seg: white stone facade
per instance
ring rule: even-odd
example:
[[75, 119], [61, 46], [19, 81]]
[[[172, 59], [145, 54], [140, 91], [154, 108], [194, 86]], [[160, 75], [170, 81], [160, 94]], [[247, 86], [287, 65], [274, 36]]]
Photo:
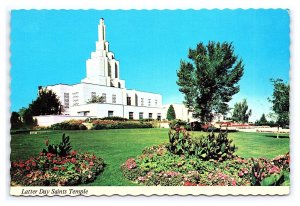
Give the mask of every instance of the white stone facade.
[[[96, 50], [91, 53], [91, 58], [86, 61], [86, 78], [82, 79], [80, 83], [72, 85], [60, 84], [49, 86], [45, 88], [54, 91], [59, 98], [63, 108], [63, 115], [69, 115], [73, 117], [91, 116], [96, 117], [118, 116], [131, 119], [143, 119], [147, 118], [158, 119], [165, 119], [162, 103], [162, 96], [159, 94], [126, 89], [125, 85], [125, 81], [120, 79], [120, 66], [119, 61], [116, 60], [114, 54], [109, 49], [109, 44], [106, 40], [106, 34], [104, 21], [102, 18], [98, 27], [98, 40], [96, 43]], [[90, 104], [86, 103], [94, 96], [101, 96], [105, 99], [103, 103], [96, 103]]]

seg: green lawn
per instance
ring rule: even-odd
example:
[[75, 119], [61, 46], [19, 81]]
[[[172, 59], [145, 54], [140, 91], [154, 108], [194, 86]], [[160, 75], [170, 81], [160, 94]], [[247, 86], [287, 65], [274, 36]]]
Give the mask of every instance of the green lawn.
[[[120, 130], [108, 130], [72, 131], [65, 131], [66, 135], [70, 135], [71, 144], [75, 150], [82, 153], [87, 151], [103, 158], [106, 164], [107, 164], [103, 173], [92, 183], [89, 185], [135, 185], [124, 178], [120, 169], [120, 165], [126, 161], [130, 157], [134, 157], [140, 154], [144, 147], [168, 142], [168, 129], [122, 129]], [[233, 138], [234, 142], [239, 148], [236, 154], [243, 157], [263, 157], [272, 158], [278, 155], [284, 154], [289, 151], [289, 138], [282, 138], [276, 139], [271, 134], [253, 133], [246, 133], [238, 132], [236, 133], [229, 133], [229, 137]], [[45, 139], [49, 138], [51, 144], [60, 142], [63, 131], [56, 131], [51, 133], [34, 135], [24, 134], [20, 134], [12, 135], [11, 144], [11, 161], [21, 160], [25, 160], [30, 157], [38, 155], [41, 150], [45, 147]], [[204, 133], [194, 132], [194, 136], [199, 136]], [[288, 137], [285, 135], [281, 137]]]

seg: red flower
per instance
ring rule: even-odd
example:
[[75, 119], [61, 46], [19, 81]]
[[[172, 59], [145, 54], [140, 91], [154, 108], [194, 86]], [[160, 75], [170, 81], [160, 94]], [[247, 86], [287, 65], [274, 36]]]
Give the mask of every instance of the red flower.
[[61, 170], [64, 171], [67, 169], [65, 167], [61, 167]]
[[26, 164], [20, 163], [19, 166], [21, 168], [23, 168], [25, 165]]
[[189, 182], [191, 181], [187, 181], [183, 183], [185, 184], [182, 186], [197, 186], [197, 184], [195, 183]]
[[90, 166], [94, 166], [94, 163], [92, 162], [89, 163]]
[[76, 152], [78, 151], [75, 150], [71, 151], [70, 155], [73, 156], [74, 156], [78, 153]]
[[55, 171], [58, 171], [59, 169], [59, 168], [55, 166], [56, 167], [51, 168]]
[[76, 164], [76, 158], [72, 158], [70, 161], [71, 163]]
[[26, 170], [30, 170], [30, 167], [28, 166], [26, 166]]

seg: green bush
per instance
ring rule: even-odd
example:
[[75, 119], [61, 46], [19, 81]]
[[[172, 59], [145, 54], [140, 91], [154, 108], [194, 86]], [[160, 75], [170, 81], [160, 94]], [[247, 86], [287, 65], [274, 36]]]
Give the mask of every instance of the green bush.
[[212, 132], [207, 135], [195, 140], [191, 138], [189, 133], [186, 129], [177, 127], [175, 130], [171, 129], [169, 131], [169, 142], [168, 147], [169, 151], [176, 155], [195, 156], [203, 160], [214, 160], [223, 161], [234, 157], [234, 153], [237, 148], [232, 144], [232, 140], [228, 139], [227, 132], [220, 132], [217, 136]]
[[75, 123], [71, 121], [68, 121], [64, 122], [58, 123], [51, 125], [50, 129], [55, 130], [87, 130], [87, 127], [81, 123], [77, 123], [77, 122]]
[[111, 116], [113, 117], [109, 117], [99, 118], [102, 120], [106, 120], [121, 121], [128, 121], [128, 119], [126, 118], [115, 116]]
[[92, 129], [94, 130], [111, 129], [127, 129], [144, 128], [151, 128], [153, 127], [151, 123], [147, 123], [133, 122], [132, 121], [128, 122], [114, 122], [116, 121], [108, 122], [104, 122], [98, 121], [95, 125], [94, 123]]
[[178, 119], [174, 119], [176, 120], [172, 120], [169, 124], [169, 127], [172, 129], [181, 128], [185, 128], [187, 130], [191, 130], [191, 128], [190, 124], [189, 124], [185, 121]]

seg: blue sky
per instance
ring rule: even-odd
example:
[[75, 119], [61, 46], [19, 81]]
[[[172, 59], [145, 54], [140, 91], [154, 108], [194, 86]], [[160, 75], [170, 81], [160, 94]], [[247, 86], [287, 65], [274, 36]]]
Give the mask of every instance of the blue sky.
[[219, 41], [226, 41], [233, 42], [236, 54], [243, 59], [245, 66], [244, 75], [240, 82], [240, 92], [233, 97], [230, 106], [244, 98], [246, 98], [253, 113], [251, 120], [256, 120], [264, 113], [269, 113], [271, 106], [267, 99], [273, 93], [270, 78], [279, 78], [289, 82], [289, 43], [289, 16], [287, 10], [243, 10], [165, 10], [161, 11], [133, 10], [106, 10], [102, 11], [92, 10], [69, 11], [65, 10], [20, 10], [11, 12], [11, 21], [11, 110], [16, 111], [30, 103], [37, 96], [37, 87], [61, 83], [71, 84], [78, 83], [85, 77], [85, 63], [95, 49], [95, 43], [97, 39], [97, 27], [100, 18], [104, 17], [106, 26], [106, 38], [110, 43], [110, 50], [114, 52], [116, 59], [120, 61], [120, 78], [126, 80], [126, 87], [138, 90], [159, 93], [163, 95], [163, 103], [180, 103], [183, 99], [182, 94], [178, 91], [176, 71], [179, 67], [180, 59], [187, 59], [188, 48], [194, 48], [198, 42]]

